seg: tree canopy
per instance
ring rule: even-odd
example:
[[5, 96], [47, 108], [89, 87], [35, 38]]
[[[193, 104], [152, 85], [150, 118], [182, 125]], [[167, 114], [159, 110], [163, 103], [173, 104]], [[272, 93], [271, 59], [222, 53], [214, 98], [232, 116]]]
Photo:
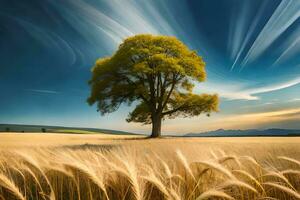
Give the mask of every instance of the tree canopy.
[[202, 113], [210, 114], [218, 109], [218, 96], [206, 94], [193, 94], [194, 83], [205, 81], [206, 77], [205, 68], [205, 63], [196, 51], [191, 50], [175, 37], [167, 36], [141, 35], [137, 35], [126, 39], [112, 56], [98, 59], [92, 69], [92, 77], [89, 83], [91, 87], [91, 94], [87, 101], [90, 105], [97, 104], [98, 111], [102, 114], [110, 113], [116, 111], [123, 102], [129, 105], [137, 101], [137, 106], [128, 116], [127, 121], [148, 124], [152, 123], [152, 136], [156, 137], [161, 135], [161, 120], [168, 118], [173, 118], [178, 116], [187, 117], [197, 116]]

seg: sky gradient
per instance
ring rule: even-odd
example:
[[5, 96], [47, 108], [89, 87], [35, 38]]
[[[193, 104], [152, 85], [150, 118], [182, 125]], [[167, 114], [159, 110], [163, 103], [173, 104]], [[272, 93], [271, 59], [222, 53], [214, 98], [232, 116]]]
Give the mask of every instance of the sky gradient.
[[263, 128], [283, 128], [300, 129], [300, 0], [151, 0], [64, 0], [60, 1], [44, 0], [0, 0], [0, 87], [1, 91], [0, 106], [0, 123], [11, 123], [94, 127], [146, 133], [151, 127], [133, 123], [128, 124], [125, 119], [132, 108], [123, 105], [117, 112], [103, 116], [96, 112], [96, 108], [88, 106], [86, 99], [89, 95], [89, 87], [87, 83], [91, 75], [90, 70], [97, 58], [112, 55], [124, 38], [140, 33], [162, 34], [175, 36], [200, 54], [206, 63], [207, 81], [196, 86], [194, 92], [218, 93], [221, 99], [220, 112], [211, 115], [211, 117], [201, 116], [193, 118], [169, 120], [163, 122], [162, 132], [170, 134], [207, 131], [221, 128], [230, 129]]

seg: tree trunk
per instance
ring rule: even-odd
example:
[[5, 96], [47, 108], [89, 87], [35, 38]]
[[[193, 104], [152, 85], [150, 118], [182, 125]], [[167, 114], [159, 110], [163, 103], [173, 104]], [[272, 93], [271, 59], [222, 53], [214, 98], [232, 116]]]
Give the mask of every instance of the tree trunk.
[[160, 137], [161, 135], [161, 122], [162, 120], [160, 116], [153, 116], [152, 119], [152, 130], [151, 137], [153, 138]]

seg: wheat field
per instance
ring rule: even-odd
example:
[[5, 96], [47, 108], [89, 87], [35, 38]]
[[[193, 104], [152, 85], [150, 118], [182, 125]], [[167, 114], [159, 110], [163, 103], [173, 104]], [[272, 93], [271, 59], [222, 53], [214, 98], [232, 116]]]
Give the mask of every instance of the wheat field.
[[141, 137], [118, 136], [110, 137], [91, 135], [53, 134], [10, 134], [0, 134], [0, 199], [8, 200], [12, 199], [55, 200], [71, 199], [86, 200], [98, 199], [121, 200], [159, 200], [163, 199], [178, 200], [226, 199], [251, 200], [300, 199], [300, 138], [177, 138], [145, 139]]

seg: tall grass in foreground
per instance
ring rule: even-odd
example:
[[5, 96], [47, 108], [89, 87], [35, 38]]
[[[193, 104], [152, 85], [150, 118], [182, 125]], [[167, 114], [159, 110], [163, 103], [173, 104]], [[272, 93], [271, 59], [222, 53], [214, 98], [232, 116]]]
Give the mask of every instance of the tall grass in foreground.
[[[232, 199], [243, 200], [300, 199], [300, 161], [294, 158], [274, 154], [261, 156], [259, 160], [254, 156], [242, 155], [229, 155], [221, 151], [212, 151], [210, 155], [205, 158], [197, 155], [202, 154], [202, 149], [196, 149], [192, 152], [184, 152], [179, 149], [166, 153], [149, 149], [142, 151], [137, 149], [121, 147], [116, 147], [110, 150], [98, 149], [81, 149], [51, 148], [16, 151], [0, 151], [0, 199], [10, 199], [57, 200], [69, 199], [80, 200], [100, 199], [119, 200], [151, 200], [170, 199], [175, 200]], [[266, 152], [256, 152], [262, 154]]]

